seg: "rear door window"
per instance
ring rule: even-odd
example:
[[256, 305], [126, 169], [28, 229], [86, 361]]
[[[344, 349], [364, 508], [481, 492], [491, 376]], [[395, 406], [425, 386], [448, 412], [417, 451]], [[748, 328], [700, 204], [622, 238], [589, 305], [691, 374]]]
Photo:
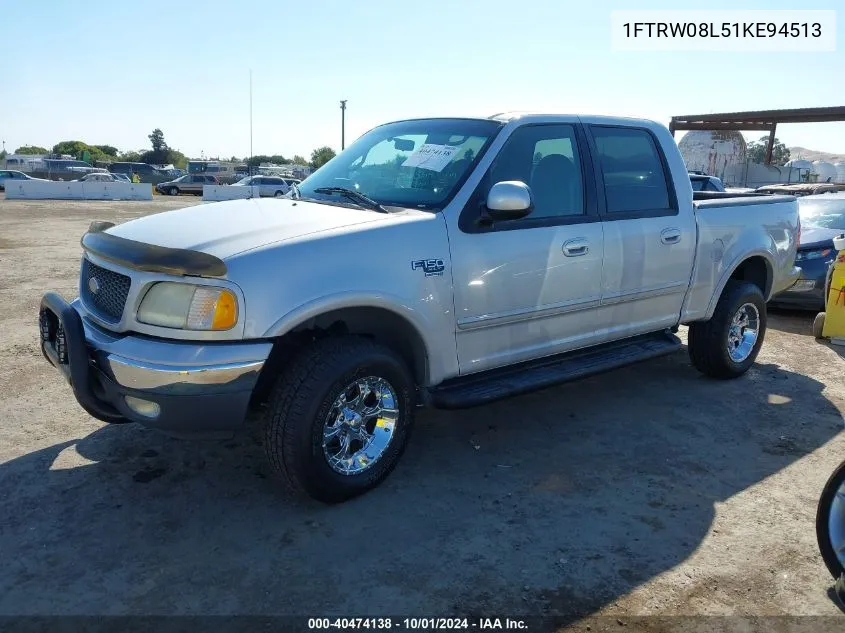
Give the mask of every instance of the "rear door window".
[[667, 174], [657, 145], [650, 132], [644, 129], [606, 126], [589, 126], [596, 147], [604, 184], [607, 213], [612, 214], [638, 214], [647, 213], [668, 214], [674, 211], [668, 184]]

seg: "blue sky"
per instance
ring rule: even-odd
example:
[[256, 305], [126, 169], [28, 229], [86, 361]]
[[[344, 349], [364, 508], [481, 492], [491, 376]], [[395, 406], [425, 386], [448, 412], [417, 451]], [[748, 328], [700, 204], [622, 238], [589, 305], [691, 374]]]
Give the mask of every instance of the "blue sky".
[[[672, 115], [757, 109], [845, 105], [845, 10], [838, 13], [836, 53], [638, 53], [610, 51], [610, 12], [614, 9], [702, 9], [701, 2], [566, 2], [562, 0], [485, 1], [453, 0], [266, 1], [118, 2], [15, 2], [3, 0], [0, 15], [0, 136], [9, 152], [24, 143], [49, 147], [61, 140], [78, 139], [94, 144], [112, 143], [122, 150], [148, 148], [147, 134], [156, 126], [163, 130], [168, 144], [191, 156], [249, 155], [249, 68], [253, 70], [253, 153], [309, 154], [314, 147], [327, 144], [339, 150], [340, 122], [339, 99], [348, 99], [347, 143], [374, 125], [394, 119], [432, 115], [488, 115], [509, 109], [641, 116], [667, 123]], [[783, 125], [777, 134], [784, 143], [845, 154], [845, 124]], [[706, 9], [795, 9], [795, 2], [774, 0], [741, 3], [712, 0]], [[800, 9], [836, 9], [842, 0], [807, 2]]]

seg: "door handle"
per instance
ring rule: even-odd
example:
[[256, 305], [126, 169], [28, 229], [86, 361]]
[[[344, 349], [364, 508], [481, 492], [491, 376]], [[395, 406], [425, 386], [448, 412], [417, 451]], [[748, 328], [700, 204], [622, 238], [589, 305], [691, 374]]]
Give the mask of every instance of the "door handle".
[[568, 257], [582, 256], [589, 252], [589, 246], [586, 240], [582, 238], [575, 238], [565, 242], [562, 247], [563, 254]]
[[661, 242], [665, 244], [675, 244], [681, 241], [682, 234], [680, 229], [674, 228], [666, 228], [661, 233]]

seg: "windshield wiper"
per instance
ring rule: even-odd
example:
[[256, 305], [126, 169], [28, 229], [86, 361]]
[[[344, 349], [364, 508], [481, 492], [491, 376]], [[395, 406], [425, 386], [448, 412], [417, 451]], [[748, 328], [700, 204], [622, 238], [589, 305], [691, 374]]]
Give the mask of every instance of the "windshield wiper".
[[381, 204], [361, 193], [351, 189], [340, 187], [322, 187], [314, 189], [314, 193], [331, 194], [337, 194], [342, 195], [369, 209], [383, 213], [390, 213]]

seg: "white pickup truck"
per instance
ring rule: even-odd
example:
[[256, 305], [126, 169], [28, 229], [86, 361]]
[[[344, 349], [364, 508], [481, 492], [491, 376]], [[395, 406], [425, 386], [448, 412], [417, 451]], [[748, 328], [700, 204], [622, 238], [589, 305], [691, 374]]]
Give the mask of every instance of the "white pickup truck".
[[397, 121], [371, 130], [281, 199], [225, 201], [147, 216], [118, 225], [95, 222], [84, 236], [79, 296], [70, 304], [53, 292], [41, 300], [40, 332], [44, 356], [65, 374], [79, 403], [92, 415], [109, 423], [136, 422], [180, 436], [227, 436], [243, 426], [247, 410], [254, 406], [264, 418], [266, 451], [272, 465], [293, 488], [329, 503], [344, 500], [376, 486], [395, 467], [410, 435], [416, 405], [452, 408], [479, 405], [678, 350], [677, 326], [689, 324], [689, 353], [695, 367], [715, 379], [740, 377], [754, 361], [765, 335], [767, 298], [793, 284], [800, 271], [793, 266], [800, 229], [797, 203], [793, 197], [701, 192], [694, 195], [685, 165], [668, 130], [650, 121], [589, 116], [519, 114], [477, 119], [446, 118]]

